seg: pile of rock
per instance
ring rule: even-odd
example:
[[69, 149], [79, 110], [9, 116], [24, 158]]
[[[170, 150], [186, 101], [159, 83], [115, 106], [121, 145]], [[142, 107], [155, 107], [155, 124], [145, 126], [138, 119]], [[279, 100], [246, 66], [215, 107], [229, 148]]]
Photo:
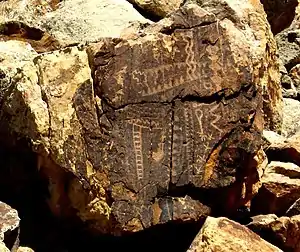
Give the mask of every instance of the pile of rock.
[[[0, 144], [10, 146], [21, 139], [28, 143], [28, 148], [36, 157], [36, 170], [48, 191], [44, 199], [53, 215], [66, 221], [84, 223], [91, 232], [98, 234], [121, 235], [143, 231], [172, 223], [205, 223], [188, 251], [278, 251], [289, 249], [296, 251], [300, 246], [297, 216], [299, 210], [300, 186], [300, 145], [298, 148], [299, 108], [297, 85], [297, 56], [300, 52], [297, 43], [297, 1], [266, 1], [250, 0], [177, 1], [73, 0], [40, 2], [35, 0], [20, 1], [10, 0], [0, 3]], [[257, 214], [248, 227], [221, 216], [226, 216], [238, 221]], [[292, 56], [285, 52], [287, 46], [293, 47]]]

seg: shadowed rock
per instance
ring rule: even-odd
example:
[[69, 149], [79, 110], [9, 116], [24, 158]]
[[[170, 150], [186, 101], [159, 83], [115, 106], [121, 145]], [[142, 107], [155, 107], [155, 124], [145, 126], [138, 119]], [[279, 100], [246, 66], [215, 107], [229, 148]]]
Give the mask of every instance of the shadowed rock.
[[[207, 4], [202, 8], [194, 4], [188, 4], [161, 21], [132, 33], [127, 31], [117, 38], [106, 38], [88, 46], [73, 46], [58, 51], [37, 55], [29, 50], [20, 53], [20, 61], [13, 56], [5, 56], [10, 64], [10, 69], [0, 66], [8, 88], [1, 90], [3, 94], [2, 118], [8, 128], [31, 141], [33, 151], [38, 155], [38, 169], [47, 179], [49, 191], [48, 205], [56, 216], [73, 219], [76, 215], [92, 229], [105, 233], [137, 232], [155, 225], [171, 222], [197, 222], [214, 210], [229, 214], [248, 203], [256, 192], [261, 171], [257, 168], [264, 162], [258, 156], [261, 151], [261, 133], [263, 126], [274, 129], [279, 128], [281, 116], [281, 98], [275, 42], [267, 25], [263, 9], [259, 3], [252, 5], [252, 1], [241, 0]], [[182, 187], [185, 194], [176, 194]], [[8, 42], [15, 45], [22, 42]]]

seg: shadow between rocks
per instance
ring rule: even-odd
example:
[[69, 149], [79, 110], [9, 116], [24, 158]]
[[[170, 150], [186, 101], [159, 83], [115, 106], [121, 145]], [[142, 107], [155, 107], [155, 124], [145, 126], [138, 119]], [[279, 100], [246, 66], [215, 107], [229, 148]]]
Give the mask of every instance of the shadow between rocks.
[[119, 237], [104, 235], [92, 235], [82, 222], [73, 222], [55, 217], [51, 213], [46, 202], [48, 195], [48, 182], [42, 178], [37, 170], [37, 157], [31, 150], [27, 141], [23, 139], [10, 143], [0, 142], [0, 157], [1, 161], [0, 178], [0, 200], [8, 204], [12, 207], [17, 210], [21, 219], [20, 228], [20, 245], [31, 247], [36, 252], [50, 252], [93, 251], [97, 248], [97, 251], [161, 251], [183, 252], [187, 250], [196, 235], [199, 231], [203, 223], [171, 223], [159, 225], [140, 232]]

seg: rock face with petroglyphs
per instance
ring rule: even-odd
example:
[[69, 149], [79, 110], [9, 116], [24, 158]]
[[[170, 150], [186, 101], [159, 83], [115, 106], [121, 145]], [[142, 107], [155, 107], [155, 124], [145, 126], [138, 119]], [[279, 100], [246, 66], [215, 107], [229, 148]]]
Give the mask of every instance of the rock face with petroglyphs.
[[[7, 127], [14, 133], [30, 140], [31, 148], [37, 155], [39, 172], [47, 179], [49, 194], [48, 204], [56, 216], [84, 221], [94, 230], [115, 234], [140, 231], [155, 225], [171, 222], [197, 222], [216, 210], [230, 215], [240, 207], [249, 204], [261, 175], [257, 167], [262, 165], [261, 151], [261, 132], [264, 127], [275, 130], [279, 128], [281, 117], [281, 96], [275, 44], [260, 1], [239, 0], [205, 3], [201, 6], [194, 4], [187, 4], [166, 18], [154, 24], [141, 26], [136, 32], [124, 32], [122, 36], [102, 39], [98, 42], [87, 45], [78, 45], [38, 55], [27, 43], [14, 41], [2, 42], [9, 46], [3, 56], [9, 68], [0, 66], [2, 79], [6, 86], [0, 93], [4, 97], [1, 117], [6, 123], [0, 129]], [[23, 48], [16, 57], [13, 48]]]
[[[105, 133], [109, 140], [99, 148], [105, 152], [106, 158], [102, 165], [110, 174], [110, 182], [112, 186], [112, 213], [124, 229], [134, 216], [140, 216], [141, 226], [152, 226], [151, 219], [156, 210], [150, 201], [158, 197], [164, 197], [178, 188], [190, 186], [200, 189], [209, 189], [226, 188], [225, 203], [222, 208], [234, 209], [251, 197], [250, 189], [259, 177], [249, 179], [250, 175], [257, 173], [254, 157], [260, 147], [260, 133], [263, 121], [261, 113], [263, 106], [262, 98], [269, 95], [261, 91], [264, 87], [263, 71], [269, 71], [268, 75], [273, 84], [271, 88], [278, 94], [272, 101], [280, 100], [276, 72], [270, 74], [276, 67], [276, 60], [270, 62], [266, 59], [274, 56], [274, 42], [271, 37], [266, 23], [253, 22], [246, 32], [237, 24], [215, 14], [223, 6], [216, 6], [208, 12], [194, 4], [189, 4], [171, 16], [145, 29], [142, 34], [131, 39], [107, 40], [90, 46], [89, 52], [94, 72], [95, 91], [101, 102], [100, 125], [105, 125]], [[263, 18], [261, 4], [253, 7], [243, 0], [244, 11], [255, 11], [255, 15]], [[269, 50], [267, 54], [265, 45], [256, 40], [257, 46], [253, 47], [254, 36], [263, 36], [268, 43]], [[173, 204], [164, 204], [160, 211], [169, 213], [172, 220]], [[124, 211], [130, 212], [132, 216], [125, 218]], [[270, 122], [276, 125], [276, 119]], [[265, 70], [264, 63], [269, 64]], [[233, 12], [235, 6], [230, 6]], [[220, 193], [219, 200], [223, 201]]]

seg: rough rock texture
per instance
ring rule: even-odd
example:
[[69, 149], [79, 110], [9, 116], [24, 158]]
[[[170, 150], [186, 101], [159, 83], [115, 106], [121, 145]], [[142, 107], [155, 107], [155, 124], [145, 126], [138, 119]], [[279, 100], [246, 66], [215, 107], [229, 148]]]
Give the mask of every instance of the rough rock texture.
[[282, 135], [286, 137], [290, 137], [294, 135], [298, 132], [300, 131], [300, 102], [294, 99], [288, 98], [284, 98], [283, 116]]
[[218, 251], [222, 252], [241, 251], [255, 252], [260, 251], [268, 252], [275, 251], [283, 251], [269, 243], [261, 238], [249, 229], [243, 226], [238, 223], [233, 221], [226, 218], [218, 218], [208, 217], [203, 226], [190, 247], [186, 252], [195, 252]]
[[1, 246], [6, 246], [10, 249], [13, 250], [17, 248], [19, 243], [19, 232], [20, 218], [18, 217], [18, 213], [17, 211], [6, 204], [2, 202], [0, 202], [0, 247], [1, 251], [5, 251], [5, 248], [2, 250]]
[[127, 0], [135, 6], [143, 10], [146, 14], [151, 16], [155, 19], [160, 18], [162, 18], [174, 11], [177, 10], [184, 1], [185, 0], [175, 0], [171, 1], [165, 0]]
[[1, 240], [0, 243], [0, 251], [3, 252], [10, 252], [10, 251]]
[[275, 215], [263, 215], [254, 217], [252, 222], [247, 226], [252, 230], [263, 238], [270, 242], [271, 242], [280, 248], [284, 251], [296, 251], [294, 252], [300, 251], [300, 215], [297, 215], [290, 218], [285, 216], [279, 218]]
[[276, 40], [278, 47], [278, 52], [281, 60], [283, 64], [286, 68], [288, 72], [295, 66], [300, 63], [300, 46], [299, 42], [300, 36], [299, 32], [296, 30], [291, 30], [287, 29], [280, 33], [276, 36]]
[[284, 214], [294, 201], [300, 197], [300, 167], [292, 163], [287, 163], [272, 161], [266, 168], [261, 180], [262, 186], [259, 191], [257, 195], [254, 199], [252, 203], [252, 208], [253, 212], [258, 213], [274, 213], [280, 215]]
[[[183, 222], [197, 221], [211, 212], [204, 203], [185, 195], [193, 194], [200, 198], [204, 190], [215, 192], [218, 197], [206, 197], [209, 204], [227, 213], [247, 204], [255, 192], [262, 172], [256, 168], [264, 162], [261, 146], [261, 132], [264, 125], [262, 112], [264, 108], [267, 128], [278, 129], [281, 118], [281, 96], [275, 43], [266, 20], [262, 5], [258, 2], [244, 0], [207, 3], [201, 7], [190, 3], [163, 20], [129, 36], [118, 38], [108, 38], [89, 46], [87, 52], [83, 46], [74, 46], [52, 52], [37, 55], [27, 43], [14, 41], [0, 42], [7, 50], [2, 53], [5, 64], [0, 64], [2, 86], [0, 92], [2, 99], [0, 130], [9, 129], [14, 133], [31, 140], [31, 146], [38, 156], [38, 169], [47, 179], [50, 196], [48, 202], [52, 212], [58, 216], [73, 218], [77, 216], [91, 227], [101, 232], [118, 234], [126, 231], [133, 232], [170, 221]], [[20, 52], [16, 55], [13, 47], [20, 48]], [[120, 35], [112, 32], [112, 37]], [[61, 10], [59, 8], [49, 15]]]
[[271, 131], [263, 131], [263, 133], [265, 141], [264, 148], [268, 156], [270, 156], [270, 159], [284, 162], [288, 162], [293, 163], [299, 166], [300, 166], [300, 136], [299, 131], [295, 134], [288, 138]]
[[41, 52], [53, 50], [77, 43], [83, 43], [97, 41], [101, 38], [106, 37], [119, 37], [124, 29], [128, 27], [132, 22], [149, 23], [150, 21], [146, 19], [125, 0], [88, 0], [67, 0], [62, 2], [54, 0], [49, 2], [36, 0], [28, 0], [22, 1], [10, 0], [0, 2], [0, 39], [14, 39], [25, 40], [31, 43], [34, 48]]
[[295, 16], [296, 8], [298, 5], [298, 0], [284, 0], [286, 1], [278, 0], [260, 0], [263, 5], [268, 17], [268, 21], [270, 22], [271, 28], [273, 33], [276, 34], [288, 27], [290, 26], [290, 25], [293, 21]]
[[34, 252], [34, 250], [30, 249], [32, 248], [24, 247], [19, 247], [17, 250], [17, 252]]

